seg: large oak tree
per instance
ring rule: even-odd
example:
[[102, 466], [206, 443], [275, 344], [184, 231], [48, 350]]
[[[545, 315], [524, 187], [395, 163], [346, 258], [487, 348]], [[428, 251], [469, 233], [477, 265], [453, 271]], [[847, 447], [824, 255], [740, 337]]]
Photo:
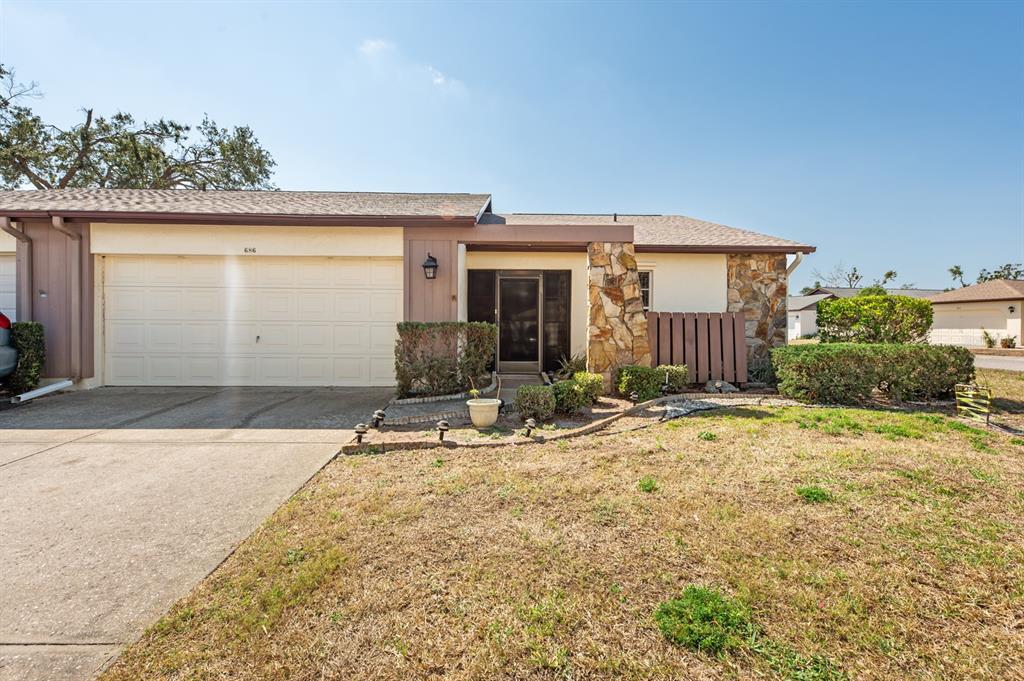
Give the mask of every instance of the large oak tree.
[[14, 73], [0, 64], [0, 187], [45, 189], [93, 187], [104, 188], [199, 189], [274, 189], [269, 179], [275, 163], [248, 126], [222, 128], [207, 117], [194, 127], [167, 119], [137, 122], [132, 115], [119, 111], [109, 116], [97, 115], [92, 108], [83, 109], [81, 122], [66, 128], [46, 122], [28, 106], [29, 101], [40, 96], [36, 82], [25, 84], [17, 80]]

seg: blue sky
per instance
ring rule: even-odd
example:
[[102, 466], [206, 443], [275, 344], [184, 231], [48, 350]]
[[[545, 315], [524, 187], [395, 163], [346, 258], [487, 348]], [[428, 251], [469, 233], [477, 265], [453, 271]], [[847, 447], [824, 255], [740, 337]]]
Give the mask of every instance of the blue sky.
[[498, 211], [679, 213], [813, 243], [819, 250], [796, 271], [797, 287], [841, 261], [872, 278], [891, 268], [900, 271], [898, 282], [933, 288], [951, 284], [945, 269], [959, 262], [972, 278], [980, 268], [1024, 260], [1024, 2], [972, 3], [401, 4], [281, 3], [30, 3], [0, 0], [0, 58], [25, 80], [38, 80], [46, 96], [33, 105], [46, 117], [66, 125], [83, 106], [196, 123], [205, 111], [221, 125], [250, 124], [278, 162], [275, 182], [283, 189], [491, 192]]

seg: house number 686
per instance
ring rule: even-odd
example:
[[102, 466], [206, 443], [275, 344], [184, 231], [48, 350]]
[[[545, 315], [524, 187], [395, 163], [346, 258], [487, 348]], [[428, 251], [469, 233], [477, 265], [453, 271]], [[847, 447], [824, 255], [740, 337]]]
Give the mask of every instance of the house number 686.
[[244, 249], [244, 253], [247, 254], [255, 254], [256, 252], [256, 248], [254, 247], [245, 247]]

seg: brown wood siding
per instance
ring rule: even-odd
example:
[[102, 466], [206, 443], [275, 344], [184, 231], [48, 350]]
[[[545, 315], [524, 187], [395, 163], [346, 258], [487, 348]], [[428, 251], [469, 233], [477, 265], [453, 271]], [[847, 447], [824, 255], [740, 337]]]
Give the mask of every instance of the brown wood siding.
[[79, 251], [81, 260], [80, 272], [81, 298], [78, 310], [72, 310], [72, 288], [70, 263], [76, 248], [71, 239], [52, 228], [49, 221], [32, 221], [24, 222], [25, 233], [32, 239], [32, 321], [40, 322], [44, 328], [47, 355], [42, 374], [44, 378], [62, 378], [71, 376], [73, 367], [77, 362], [72, 362], [72, 315], [80, 315], [81, 330], [78, 347], [81, 377], [88, 378], [94, 375], [93, 339], [94, 277], [93, 259], [89, 251], [89, 225], [85, 223], [67, 223], [68, 227], [83, 235]]
[[688, 368], [691, 382], [703, 383], [709, 380], [723, 380], [733, 383], [746, 383], [748, 379], [743, 313], [684, 313], [648, 312], [648, 337], [652, 353], [652, 365], [669, 364], [685, 364]]
[[[404, 319], [408, 321], [453, 321], [457, 319], [458, 243], [455, 239], [415, 239], [416, 233], [407, 231], [404, 249]], [[426, 280], [422, 266], [429, 252], [438, 260], [437, 279]]]

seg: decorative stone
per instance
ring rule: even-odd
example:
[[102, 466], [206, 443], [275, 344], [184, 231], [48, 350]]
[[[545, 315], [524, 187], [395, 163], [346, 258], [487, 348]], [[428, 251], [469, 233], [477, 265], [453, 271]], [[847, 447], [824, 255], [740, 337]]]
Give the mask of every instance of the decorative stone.
[[651, 365], [651, 357], [647, 334], [647, 317], [643, 309], [633, 243], [595, 242], [588, 245], [588, 296], [589, 304], [587, 369], [603, 375], [606, 389], [610, 387], [614, 372], [621, 366], [629, 364]]
[[786, 258], [785, 254], [735, 254], [727, 256], [727, 308], [729, 312], [743, 312], [746, 321], [744, 326], [748, 349], [748, 364], [768, 362], [771, 348], [786, 344], [786, 303], [787, 289]]

